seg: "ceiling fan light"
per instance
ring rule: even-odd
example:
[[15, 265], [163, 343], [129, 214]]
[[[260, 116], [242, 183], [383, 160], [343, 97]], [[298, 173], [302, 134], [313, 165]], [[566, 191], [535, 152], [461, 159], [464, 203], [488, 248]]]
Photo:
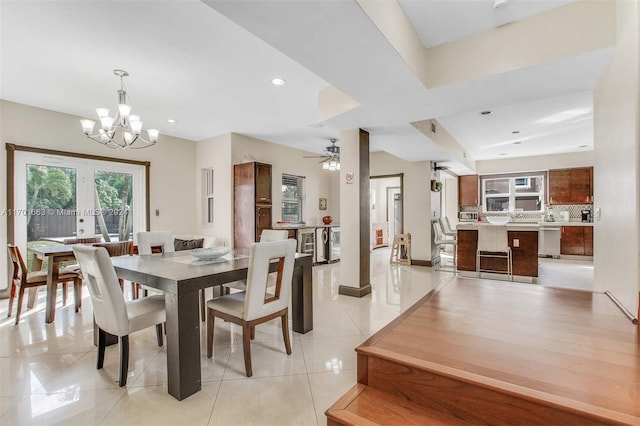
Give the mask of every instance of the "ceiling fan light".
[[327, 162], [323, 162], [322, 164], [322, 168], [325, 170], [329, 170], [329, 163]]
[[336, 169], [336, 170], [340, 170], [340, 162], [337, 162]]
[[337, 165], [336, 161], [332, 160], [331, 160], [329, 164], [329, 170], [331, 171], [335, 171], [337, 169]]

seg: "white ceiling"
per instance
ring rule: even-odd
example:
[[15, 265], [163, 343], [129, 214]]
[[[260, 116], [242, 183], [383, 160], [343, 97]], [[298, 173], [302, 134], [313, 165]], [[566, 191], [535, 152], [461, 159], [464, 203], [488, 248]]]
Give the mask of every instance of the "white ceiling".
[[[408, 122], [436, 118], [477, 159], [578, 151], [580, 145], [593, 145], [591, 92], [610, 55], [609, 51], [592, 52], [533, 67], [427, 90], [355, 1], [220, 1], [216, 0], [136, 1], [0, 1], [0, 98], [90, 118], [97, 106], [115, 107], [119, 81], [111, 72], [118, 67], [132, 74], [126, 81], [134, 112], [141, 115], [147, 127], [158, 127], [162, 133], [199, 141], [227, 132], [236, 132], [318, 153], [342, 130], [361, 126], [371, 132], [371, 151], [384, 150], [405, 160], [450, 160], [448, 153], [414, 129]], [[568, 1], [512, 0], [495, 11], [492, 0], [448, 1], [399, 1], [426, 46], [444, 43], [558, 6]], [[317, 92], [332, 84], [363, 105], [323, 123], [323, 128], [308, 127], [318, 121]], [[584, 115], [558, 122], [540, 123], [539, 119], [568, 110], [583, 110]], [[276, 88], [269, 81], [276, 76], [283, 77], [288, 84]], [[519, 130], [522, 144], [514, 145], [511, 130]], [[491, 116], [479, 116], [478, 111], [492, 109]], [[166, 123], [169, 118], [178, 120], [177, 124]]]

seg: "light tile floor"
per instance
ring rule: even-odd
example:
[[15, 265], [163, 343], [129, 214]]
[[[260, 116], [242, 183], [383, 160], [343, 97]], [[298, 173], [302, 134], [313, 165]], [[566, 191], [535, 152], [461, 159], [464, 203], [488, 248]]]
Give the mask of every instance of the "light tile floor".
[[314, 329], [306, 334], [292, 333], [293, 354], [286, 356], [278, 320], [258, 327], [252, 349], [254, 377], [246, 378], [244, 374], [241, 334], [235, 325], [216, 320], [214, 358], [206, 358], [204, 347], [206, 337], [202, 326], [202, 391], [180, 402], [166, 393], [166, 350], [156, 346], [154, 328], [135, 333], [130, 339], [130, 368], [127, 386], [119, 389], [117, 382], [119, 355], [116, 345], [107, 349], [104, 370], [95, 370], [96, 350], [93, 344], [91, 303], [86, 290], [82, 312], [75, 314], [72, 304], [62, 308], [59, 301], [55, 323], [44, 325], [44, 291], [40, 292], [39, 304], [36, 309], [24, 312], [20, 325], [15, 326], [12, 318], [7, 318], [7, 300], [0, 301], [0, 425], [46, 424], [85, 425], [235, 425], [305, 425], [326, 424], [324, 411], [356, 382], [356, 356], [354, 348], [403, 312], [433, 288], [450, 280], [454, 274], [425, 267], [389, 265], [389, 249], [377, 249], [372, 254], [372, 294], [361, 299], [339, 295], [340, 264], [314, 266]]

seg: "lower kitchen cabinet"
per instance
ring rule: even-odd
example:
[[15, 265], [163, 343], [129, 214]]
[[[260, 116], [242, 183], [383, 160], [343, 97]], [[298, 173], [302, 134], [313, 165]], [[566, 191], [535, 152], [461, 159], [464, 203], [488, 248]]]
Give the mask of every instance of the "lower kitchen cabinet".
[[[508, 239], [512, 252], [513, 275], [534, 277], [538, 276], [538, 231], [508, 231]], [[478, 230], [457, 230], [457, 269], [461, 271], [476, 271], [476, 253], [478, 237]], [[482, 258], [482, 269], [501, 271], [506, 271], [507, 266], [505, 260], [501, 259]]]
[[560, 255], [568, 255], [591, 256], [593, 255], [593, 228], [590, 226], [563, 226], [561, 234]]

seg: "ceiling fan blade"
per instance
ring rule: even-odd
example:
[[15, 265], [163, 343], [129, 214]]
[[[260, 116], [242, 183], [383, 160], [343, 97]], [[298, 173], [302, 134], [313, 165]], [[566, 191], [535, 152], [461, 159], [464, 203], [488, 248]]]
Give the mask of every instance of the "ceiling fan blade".
[[329, 156], [326, 155], [317, 155], [313, 156], [303, 156], [303, 158], [324, 158]]

